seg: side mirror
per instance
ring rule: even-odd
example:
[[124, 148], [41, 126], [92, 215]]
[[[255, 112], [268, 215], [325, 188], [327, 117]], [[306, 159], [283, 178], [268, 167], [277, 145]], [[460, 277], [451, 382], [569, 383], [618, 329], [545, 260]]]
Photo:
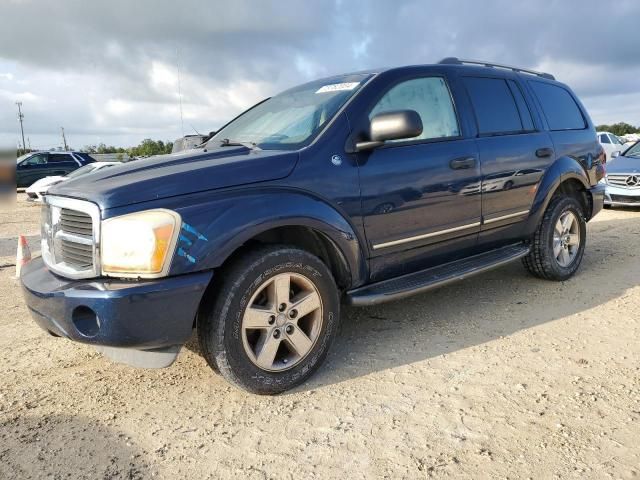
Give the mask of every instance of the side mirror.
[[621, 152], [620, 151], [616, 151], [612, 153], [611, 156], [612, 159], [621, 156]]
[[387, 140], [396, 140], [416, 137], [422, 134], [423, 130], [423, 125], [420, 117], [416, 111], [412, 110], [402, 110], [380, 113], [371, 119], [369, 130], [369, 141], [359, 142], [355, 145], [357, 151], [371, 150], [383, 145]]

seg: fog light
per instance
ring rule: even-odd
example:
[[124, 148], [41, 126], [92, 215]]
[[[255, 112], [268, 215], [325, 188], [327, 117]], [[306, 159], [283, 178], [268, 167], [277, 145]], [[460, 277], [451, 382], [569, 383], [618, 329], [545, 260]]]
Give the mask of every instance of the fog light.
[[87, 337], [94, 337], [99, 332], [100, 326], [99, 320], [95, 312], [91, 308], [84, 306], [79, 306], [74, 309], [72, 315], [72, 321], [78, 332]]

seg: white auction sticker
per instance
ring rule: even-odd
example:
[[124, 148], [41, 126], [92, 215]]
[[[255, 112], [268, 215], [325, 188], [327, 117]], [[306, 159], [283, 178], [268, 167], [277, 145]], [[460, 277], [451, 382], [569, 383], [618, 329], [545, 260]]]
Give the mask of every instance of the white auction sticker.
[[340, 91], [347, 91], [352, 90], [358, 86], [360, 82], [351, 82], [347, 83], [342, 83], [332, 84], [326, 85], [317, 90], [315, 93], [322, 93]]

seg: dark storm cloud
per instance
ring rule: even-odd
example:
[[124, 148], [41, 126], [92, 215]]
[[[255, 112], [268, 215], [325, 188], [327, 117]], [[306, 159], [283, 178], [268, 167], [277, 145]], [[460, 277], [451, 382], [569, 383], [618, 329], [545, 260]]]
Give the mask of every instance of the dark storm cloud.
[[[593, 1], [572, 2], [556, 1], [365, 1], [247, 1], [211, 2], [197, 1], [163, 2], [147, 0], [71, 1], [4, 1], [0, 7], [0, 60], [26, 76], [0, 82], [0, 94], [32, 92], [41, 102], [50, 101], [67, 107], [58, 123], [77, 124], [77, 131], [114, 133], [162, 130], [164, 121], [166, 135], [176, 134], [177, 123], [166, 124], [168, 118], [175, 118], [176, 93], [174, 84], [150, 86], [159, 64], [173, 68], [179, 65], [184, 79], [185, 108], [191, 109], [191, 121], [214, 127], [252, 101], [312, 77], [372, 67], [434, 62], [445, 56], [479, 58], [524, 66], [545, 68], [571, 84], [589, 105], [589, 98], [598, 98], [597, 111], [599, 115], [608, 96], [624, 103], [625, 120], [640, 123], [640, 109], [629, 109], [630, 99], [639, 100], [640, 30], [636, 27], [640, 12], [640, 2], [633, 0], [616, 1], [614, 5]], [[53, 119], [47, 109], [42, 107], [40, 124], [43, 131]], [[64, 89], [45, 82], [48, 75], [67, 85]], [[601, 120], [611, 121], [617, 112], [614, 105], [608, 117]], [[250, 81], [260, 86], [239, 86]], [[108, 111], [124, 114], [102, 115]], [[125, 102], [137, 103], [135, 109]], [[165, 110], [166, 116], [154, 114]]]

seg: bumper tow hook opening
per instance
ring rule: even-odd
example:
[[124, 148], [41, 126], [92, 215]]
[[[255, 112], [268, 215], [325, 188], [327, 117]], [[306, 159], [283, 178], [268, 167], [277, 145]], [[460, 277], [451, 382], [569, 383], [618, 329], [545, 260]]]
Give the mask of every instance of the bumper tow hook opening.
[[75, 327], [83, 336], [89, 337], [93, 337], [98, 334], [100, 327], [100, 322], [95, 312], [91, 308], [84, 306], [78, 306], [73, 311], [72, 316], [72, 320]]

